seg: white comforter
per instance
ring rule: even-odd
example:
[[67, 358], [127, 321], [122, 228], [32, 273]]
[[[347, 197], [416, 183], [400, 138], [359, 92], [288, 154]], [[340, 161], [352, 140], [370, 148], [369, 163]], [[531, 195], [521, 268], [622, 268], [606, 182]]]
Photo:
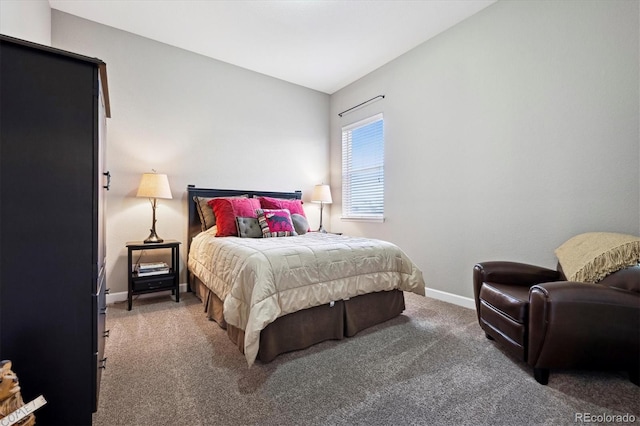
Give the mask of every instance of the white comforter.
[[425, 295], [425, 284], [421, 272], [405, 254], [395, 245], [385, 241], [312, 232], [301, 236], [257, 239], [232, 237], [216, 238], [213, 228], [200, 234], [193, 239], [189, 252], [188, 267], [198, 277], [224, 302], [224, 317], [228, 323], [245, 331], [244, 353], [249, 365], [253, 364], [258, 352], [260, 331], [279, 317], [300, 310], [367, 293], [397, 289]]

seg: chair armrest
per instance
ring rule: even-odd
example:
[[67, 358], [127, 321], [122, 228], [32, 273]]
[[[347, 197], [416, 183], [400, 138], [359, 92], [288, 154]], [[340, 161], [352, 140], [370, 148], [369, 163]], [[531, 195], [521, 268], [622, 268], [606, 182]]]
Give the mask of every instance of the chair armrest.
[[540, 283], [555, 281], [559, 279], [560, 275], [558, 271], [534, 265], [515, 262], [501, 261], [491, 261], [489, 262], [482, 262], [475, 265], [474, 270], [474, 279], [477, 278], [482, 282], [489, 282], [529, 286]]
[[476, 305], [476, 309], [479, 316], [479, 296], [482, 283], [488, 282], [517, 285], [530, 287], [535, 284], [560, 280], [560, 274], [558, 271], [533, 265], [515, 262], [505, 261], [489, 261], [477, 263], [474, 267], [473, 274], [474, 293]]
[[561, 281], [535, 285], [530, 289], [528, 363], [535, 368], [564, 368], [597, 365], [618, 366], [622, 369], [636, 367], [640, 354], [640, 294], [634, 292], [588, 283]]

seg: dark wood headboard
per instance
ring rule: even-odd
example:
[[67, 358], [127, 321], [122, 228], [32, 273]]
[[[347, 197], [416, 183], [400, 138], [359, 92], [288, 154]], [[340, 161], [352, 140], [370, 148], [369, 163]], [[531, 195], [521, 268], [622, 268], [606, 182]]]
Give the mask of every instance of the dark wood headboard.
[[188, 194], [188, 230], [187, 253], [188, 254], [190, 245], [192, 240], [201, 230], [201, 224], [196, 205], [194, 200], [194, 196], [211, 198], [212, 197], [224, 197], [248, 194], [251, 198], [259, 196], [263, 196], [276, 198], [293, 199], [301, 199], [302, 191], [286, 192], [243, 190], [215, 189], [203, 188], [199, 188], [189, 184], [187, 188]]

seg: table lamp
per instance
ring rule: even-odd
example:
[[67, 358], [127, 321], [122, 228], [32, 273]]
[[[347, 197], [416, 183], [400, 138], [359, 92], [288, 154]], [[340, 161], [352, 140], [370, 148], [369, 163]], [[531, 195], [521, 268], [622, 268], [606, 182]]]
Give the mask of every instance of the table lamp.
[[320, 203], [320, 222], [318, 232], [327, 233], [323, 226], [323, 208], [324, 204], [332, 204], [332, 199], [330, 190], [330, 186], [326, 184], [315, 185], [312, 197], [311, 202]]
[[150, 234], [148, 238], [144, 240], [144, 243], [159, 243], [163, 242], [163, 239], [159, 238], [156, 232], [156, 215], [157, 199], [172, 199], [172, 196], [168, 180], [167, 175], [163, 174], [159, 174], [154, 172], [155, 173], [144, 173], [142, 176], [137, 193], [137, 197], [147, 197], [151, 203], [153, 212], [152, 221], [152, 226], [150, 230]]

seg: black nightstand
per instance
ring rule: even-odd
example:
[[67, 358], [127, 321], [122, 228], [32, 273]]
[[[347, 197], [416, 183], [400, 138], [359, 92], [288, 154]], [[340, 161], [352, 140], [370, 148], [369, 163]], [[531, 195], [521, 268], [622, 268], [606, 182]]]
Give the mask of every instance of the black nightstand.
[[[179, 248], [180, 242], [175, 240], [165, 240], [161, 243], [145, 243], [141, 241], [128, 242], [126, 246], [128, 250], [128, 261], [127, 265], [128, 269], [128, 310], [132, 309], [132, 295], [169, 290], [175, 295], [176, 302], [179, 302]], [[134, 271], [132, 259], [133, 257], [133, 251], [150, 250], [156, 249], [171, 249], [171, 260], [169, 272], [158, 275], [145, 276], [141, 277]]]

